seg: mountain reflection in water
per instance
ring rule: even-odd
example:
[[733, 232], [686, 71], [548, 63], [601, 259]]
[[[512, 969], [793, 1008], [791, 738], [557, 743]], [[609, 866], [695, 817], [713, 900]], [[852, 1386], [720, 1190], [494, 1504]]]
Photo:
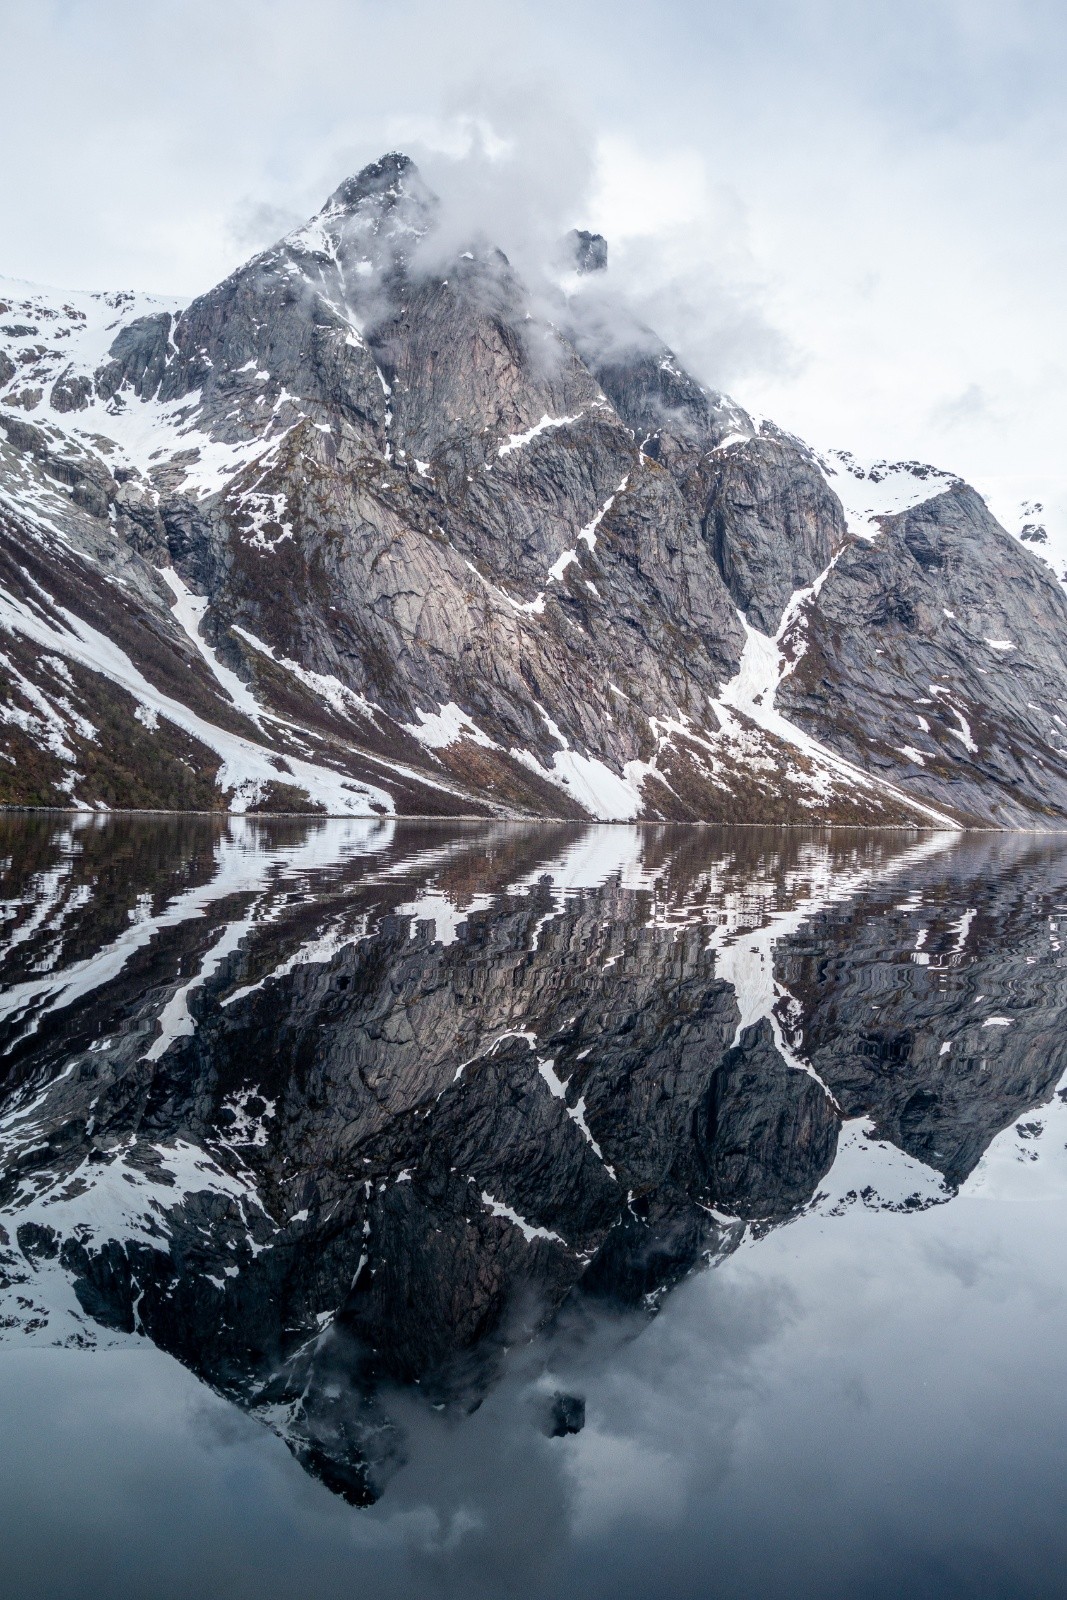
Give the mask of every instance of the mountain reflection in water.
[[565, 1449], [586, 1421], [587, 1388], [695, 1270], [770, 1244], [777, 1226], [805, 1216], [919, 1212], [967, 1192], [999, 1192], [1061, 1172], [1067, 1111], [1055, 1091], [1067, 1068], [1060, 919], [1067, 915], [1067, 840], [1046, 836], [699, 828], [55, 817], [2, 818], [0, 1334], [7, 1345], [156, 1346], [282, 1437], [306, 1470], [358, 1506], [390, 1495], [395, 1473], [437, 1453], [443, 1473], [478, 1407], [500, 1387], [530, 1458]]

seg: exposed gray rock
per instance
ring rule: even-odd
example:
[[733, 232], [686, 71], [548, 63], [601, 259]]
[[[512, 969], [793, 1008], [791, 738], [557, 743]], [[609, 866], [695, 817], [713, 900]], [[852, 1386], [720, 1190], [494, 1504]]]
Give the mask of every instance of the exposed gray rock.
[[787, 436], [764, 429], [759, 436], [724, 449], [710, 481], [706, 515], [707, 532], [733, 599], [755, 627], [773, 636], [794, 593], [812, 584], [846, 543], [847, 533], [841, 504], [810, 454]]
[[775, 1046], [769, 1019], [744, 1031], [737, 1046], [726, 1052], [701, 1105], [695, 1125], [695, 1135], [707, 1168], [709, 1186], [723, 1210], [744, 1217], [763, 1217], [803, 1204], [831, 1163], [837, 1145], [838, 1117], [826, 1094], [814, 1079], [787, 1065]]
[[603, 235], [585, 230], [574, 229], [567, 237], [575, 268], [580, 273], [606, 271], [608, 263], [608, 249], [607, 242]]
[[584, 1397], [556, 1392], [544, 1408], [542, 1419], [542, 1429], [548, 1437], [558, 1438], [580, 1433], [585, 1425], [586, 1413]]
[[110, 400], [122, 386], [128, 385], [141, 400], [151, 399], [156, 395], [166, 368], [172, 320], [169, 313], [162, 313], [157, 316], [139, 319], [126, 325], [115, 338], [109, 353], [112, 360], [96, 374], [96, 390], [103, 399]]
[[[92, 380], [85, 374], [65, 374], [60, 376], [53, 385], [50, 395], [50, 402], [54, 410], [64, 413], [86, 409], [90, 402], [93, 389]], [[4, 381], [0, 364], [0, 384]]]
[[957, 815], [984, 824], [1015, 826], [1063, 819], [1067, 805], [1063, 685], [1067, 680], [1067, 597], [1047, 566], [998, 526], [975, 491], [961, 486], [897, 516], [884, 518], [878, 540], [853, 544], [842, 555], [796, 629], [793, 644], [798, 663], [779, 691], [779, 703], [794, 719], [862, 768], [895, 773], [894, 780]]

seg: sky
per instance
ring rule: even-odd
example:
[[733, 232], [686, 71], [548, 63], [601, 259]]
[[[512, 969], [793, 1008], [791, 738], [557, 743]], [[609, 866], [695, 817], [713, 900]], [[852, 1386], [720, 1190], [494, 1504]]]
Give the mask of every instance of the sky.
[[1067, 9], [1060, 0], [720, 0], [510, 0], [135, 0], [0, 0], [6, 128], [20, 131], [0, 169], [0, 274], [71, 288], [131, 287], [193, 296], [321, 204], [341, 179], [392, 147], [408, 150], [459, 217], [481, 225], [524, 267], [574, 224], [606, 233], [613, 277], [701, 378], [822, 447], [848, 447], [861, 457], [930, 460], [977, 482], [1009, 525], [1035, 499], [1067, 552], [1067, 481], [1062, 442], [1067, 401], [1067, 322], [1060, 309], [1067, 257]]

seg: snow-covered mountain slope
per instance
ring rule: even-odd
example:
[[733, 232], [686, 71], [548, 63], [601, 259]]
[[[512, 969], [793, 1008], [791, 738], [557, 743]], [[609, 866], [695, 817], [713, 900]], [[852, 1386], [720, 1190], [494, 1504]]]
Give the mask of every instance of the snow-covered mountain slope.
[[[821, 454], [822, 465], [844, 507], [850, 532], [858, 536], [877, 536], [880, 517], [908, 510], [939, 494], [961, 486], [961, 478], [922, 462], [861, 461], [847, 451], [832, 448]], [[1067, 480], [1057, 477], [1027, 479], [990, 476], [981, 478], [974, 486], [999, 524], [1044, 561], [1063, 584], [1067, 586]]]
[[821, 458], [822, 468], [842, 505], [849, 532], [857, 538], [876, 539], [881, 530], [881, 518], [909, 510], [936, 496], [961, 487], [961, 480], [939, 469], [917, 462], [860, 462], [849, 452], [839, 449], [827, 451]]
[[843, 453], [821, 455], [692, 380], [671, 351], [600, 292], [606, 249], [594, 250], [558, 290], [549, 322], [498, 251], [476, 240], [443, 268], [433, 262], [436, 202], [407, 158], [390, 155], [339, 187], [318, 216], [187, 306], [131, 295], [66, 295], [5, 283], [0, 298], [0, 803], [727, 820], [829, 820], [1060, 825], [1067, 814], [1067, 759], [1059, 733], [1067, 657], [1067, 600], [1033, 545], [1008, 536], [959, 480], [916, 464], [861, 466]]
[[1004, 527], [1049, 564], [1063, 584], [1067, 585], [1067, 478], [1060, 474], [1025, 478], [1015, 476], [985, 476], [976, 483], [992, 513]]

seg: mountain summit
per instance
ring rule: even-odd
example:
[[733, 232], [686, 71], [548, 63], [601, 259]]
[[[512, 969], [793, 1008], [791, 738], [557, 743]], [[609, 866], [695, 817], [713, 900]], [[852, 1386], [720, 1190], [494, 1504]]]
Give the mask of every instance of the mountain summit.
[[369, 165], [356, 175], [345, 180], [331, 195], [323, 208], [324, 213], [341, 210], [351, 211], [370, 197], [400, 198], [407, 182], [413, 182], [422, 190], [422, 179], [414, 162], [405, 154], [393, 151], [386, 154], [378, 161]]
[[549, 323], [501, 252], [474, 244], [441, 267], [420, 246], [436, 229], [439, 205], [410, 159], [393, 152], [338, 187], [318, 215], [187, 306], [129, 294], [57, 294], [0, 282], [0, 800], [5, 804], [341, 812], [1061, 826], [1067, 817], [1067, 596], [1041, 555], [1000, 528], [977, 493], [950, 475], [918, 463], [863, 467], [844, 454], [826, 457], [697, 382], [656, 336], [598, 296], [607, 247], [597, 234], [573, 234], [580, 280]]

